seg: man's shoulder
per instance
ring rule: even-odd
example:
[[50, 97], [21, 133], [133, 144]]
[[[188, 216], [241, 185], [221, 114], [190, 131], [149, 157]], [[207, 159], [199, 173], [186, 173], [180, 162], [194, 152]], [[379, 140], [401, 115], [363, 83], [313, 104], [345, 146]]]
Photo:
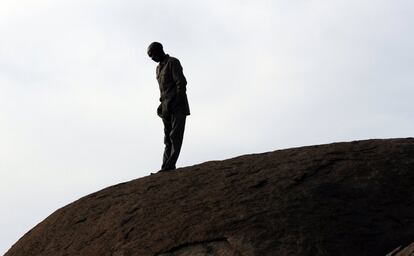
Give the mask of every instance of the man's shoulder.
[[168, 62], [175, 63], [180, 63], [180, 62], [177, 58], [172, 56], [168, 56]]

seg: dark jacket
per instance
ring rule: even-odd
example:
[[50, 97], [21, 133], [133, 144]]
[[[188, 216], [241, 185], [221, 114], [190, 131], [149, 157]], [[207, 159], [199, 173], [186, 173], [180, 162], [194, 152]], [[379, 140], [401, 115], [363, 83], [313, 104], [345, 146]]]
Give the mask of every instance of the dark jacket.
[[185, 77], [183, 73], [183, 69], [178, 59], [177, 59], [166, 54], [166, 58], [157, 66], [156, 72], [157, 80], [159, 85], [160, 93], [160, 98], [161, 104], [158, 110], [158, 113], [161, 117], [160, 113], [172, 114], [180, 111], [186, 115], [190, 115], [190, 111], [186, 91], [186, 86], [187, 82]]

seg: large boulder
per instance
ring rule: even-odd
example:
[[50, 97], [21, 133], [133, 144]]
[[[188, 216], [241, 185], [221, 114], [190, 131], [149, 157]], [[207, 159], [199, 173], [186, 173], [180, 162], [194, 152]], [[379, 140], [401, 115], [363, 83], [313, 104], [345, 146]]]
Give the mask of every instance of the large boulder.
[[402, 139], [371, 140], [303, 147], [258, 154], [246, 155], [223, 161], [214, 161], [149, 176], [113, 186], [84, 197], [58, 210], [26, 234], [7, 252], [5, 256], [51, 256], [78, 255], [96, 256], [265, 256], [288, 255], [385, 255], [400, 246], [405, 246], [414, 240], [414, 138]]
[[388, 254], [386, 255], [389, 256], [414, 256], [414, 242], [404, 248], [401, 246], [398, 247], [394, 250]]

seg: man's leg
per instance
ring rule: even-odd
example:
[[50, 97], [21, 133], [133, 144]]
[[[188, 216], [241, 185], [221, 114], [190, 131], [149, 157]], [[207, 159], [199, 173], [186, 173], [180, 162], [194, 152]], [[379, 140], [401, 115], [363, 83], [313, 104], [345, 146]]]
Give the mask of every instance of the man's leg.
[[174, 113], [172, 116], [171, 132], [170, 132], [169, 136], [171, 143], [171, 150], [169, 158], [166, 164], [165, 168], [170, 169], [175, 169], [176, 167], [176, 163], [178, 159], [180, 152], [183, 140], [184, 131], [185, 129], [186, 115], [182, 113], [178, 112], [179, 113]]
[[164, 141], [165, 147], [163, 155], [163, 162], [161, 167], [161, 171], [162, 170], [166, 169], [166, 166], [171, 154], [172, 143], [171, 142], [170, 135], [172, 128], [171, 116], [167, 118], [162, 118], [162, 119], [164, 126]]

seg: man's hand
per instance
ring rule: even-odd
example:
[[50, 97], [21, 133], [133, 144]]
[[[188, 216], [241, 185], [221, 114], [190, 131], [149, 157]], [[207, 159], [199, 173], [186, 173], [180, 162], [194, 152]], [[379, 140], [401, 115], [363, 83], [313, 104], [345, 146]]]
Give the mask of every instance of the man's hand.
[[158, 106], [157, 111], [157, 115], [162, 118], [165, 118], [169, 116], [170, 114], [168, 106], [162, 104], [162, 103]]
[[169, 108], [167, 104], [165, 104], [162, 108], [162, 117], [164, 117], [164, 118], [169, 116], [170, 115]]
[[162, 108], [162, 104], [160, 104], [157, 109], [157, 115], [162, 118], [163, 117]]

